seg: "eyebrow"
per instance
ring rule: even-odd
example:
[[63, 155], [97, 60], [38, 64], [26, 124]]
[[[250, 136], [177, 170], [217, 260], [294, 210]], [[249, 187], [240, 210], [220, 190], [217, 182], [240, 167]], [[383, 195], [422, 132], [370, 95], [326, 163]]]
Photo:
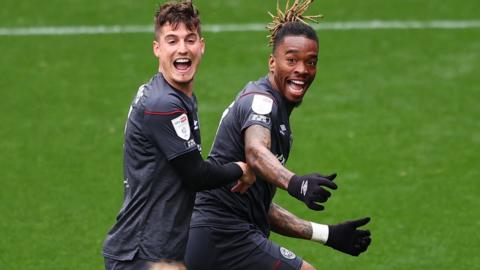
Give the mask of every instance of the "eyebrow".
[[[173, 34], [168, 34], [163, 38], [181, 38], [180, 36]], [[189, 38], [193, 36], [196, 37], [198, 36], [194, 33], [190, 33], [186, 35], [185, 38]]]
[[[291, 49], [287, 51], [286, 50], [285, 55], [298, 53], [301, 51], [296, 49], [295, 49]], [[308, 55], [308, 57], [313, 57], [317, 58], [318, 57], [318, 53], [313, 53], [315, 54]]]
[[300, 51], [295, 49], [291, 49], [287, 51], [286, 50], [285, 54], [296, 53], [297, 53]]

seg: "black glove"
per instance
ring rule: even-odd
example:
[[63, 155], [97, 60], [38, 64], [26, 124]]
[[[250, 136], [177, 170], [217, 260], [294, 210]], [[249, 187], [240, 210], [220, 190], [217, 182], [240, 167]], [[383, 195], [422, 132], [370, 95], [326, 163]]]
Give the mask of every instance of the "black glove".
[[329, 225], [329, 235], [327, 240], [326, 245], [342, 252], [349, 254], [353, 256], [357, 256], [361, 253], [367, 250], [368, 247], [371, 242], [370, 234], [370, 230], [360, 230], [356, 228], [365, 225], [370, 221], [369, 217], [358, 219], [359, 220], [349, 221], [335, 225]]
[[322, 203], [327, 201], [331, 194], [323, 187], [327, 187], [331, 189], [337, 189], [337, 185], [333, 181], [337, 174], [333, 174], [329, 176], [323, 176], [317, 173], [302, 176], [295, 175], [291, 178], [287, 188], [289, 194], [294, 197], [302, 201], [311, 209], [319, 211], [325, 208], [321, 205], [316, 203]]

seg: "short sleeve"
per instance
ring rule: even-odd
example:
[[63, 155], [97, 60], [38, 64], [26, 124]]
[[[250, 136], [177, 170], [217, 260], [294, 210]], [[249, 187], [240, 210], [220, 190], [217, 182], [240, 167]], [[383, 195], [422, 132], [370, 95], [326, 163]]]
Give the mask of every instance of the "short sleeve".
[[271, 130], [272, 126], [272, 114], [274, 110], [276, 105], [273, 98], [267, 94], [257, 93], [247, 93], [239, 97], [237, 101], [237, 115], [241, 123], [241, 130], [243, 131], [247, 128], [252, 125], [259, 125]]
[[145, 110], [144, 113], [145, 124], [149, 132], [151, 138], [154, 143], [166, 156], [169, 161], [183, 154], [194, 150], [198, 150], [193, 134], [186, 108], [182, 107], [181, 102], [169, 101], [171, 102], [161, 102], [163, 103], [159, 110]]

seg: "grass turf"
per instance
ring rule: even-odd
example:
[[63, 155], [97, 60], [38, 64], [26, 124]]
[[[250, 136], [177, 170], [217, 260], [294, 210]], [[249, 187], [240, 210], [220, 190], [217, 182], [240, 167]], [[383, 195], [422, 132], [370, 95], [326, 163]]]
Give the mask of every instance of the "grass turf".
[[[359, 258], [352, 258], [311, 242], [289, 239], [276, 235], [271, 237], [319, 268], [366, 269], [471, 269], [480, 264], [476, 251], [479, 247], [479, 184], [478, 153], [480, 149], [479, 93], [480, 53], [479, 29], [462, 30], [388, 30], [320, 31], [321, 53], [317, 78], [301, 107], [293, 113], [291, 121], [295, 140], [288, 167], [298, 173], [319, 171], [340, 173], [337, 180], [339, 187], [323, 212], [312, 212], [280, 190], [275, 201], [302, 217], [320, 222], [331, 223], [367, 215], [372, 217], [373, 244], [368, 252]], [[122, 133], [128, 106], [139, 84], [149, 79], [157, 67], [151, 52], [151, 34], [124, 34], [95, 36], [64, 36], [0, 37], [0, 87], [2, 95], [0, 169], [2, 173], [2, 188], [0, 192], [0, 269], [102, 269], [100, 250], [106, 232], [112, 224], [122, 200]], [[265, 75], [268, 50], [264, 33], [206, 33], [207, 50], [197, 78], [196, 91], [199, 98], [204, 150], [209, 149], [222, 111], [246, 82]], [[87, 1], [56, 1], [36, 7], [34, 1], [15, 2], [7, 0], [1, 12], [0, 26], [128, 24], [149, 24], [155, 1], [140, 5], [124, 1], [87, 5]], [[333, 20], [408, 19], [475, 19], [478, 2], [466, 1], [460, 5], [453, 1], [397, 1], [392, 4], [372, 0], [359, 3], [352, 1], [315, 3], [316, 8]], [[241, 6], [238, 1], [198, 1], [205, 23], [265, 22], [264, 10], [273, 8], [275, 3], [247, 1]]]

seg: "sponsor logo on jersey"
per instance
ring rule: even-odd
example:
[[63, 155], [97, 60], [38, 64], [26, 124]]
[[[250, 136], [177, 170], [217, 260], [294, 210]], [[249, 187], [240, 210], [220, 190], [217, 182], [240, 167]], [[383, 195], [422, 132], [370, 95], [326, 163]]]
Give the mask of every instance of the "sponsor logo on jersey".
[[287, 259], [291, 259], [290, 260], [295, 258], [296, 256], [293, 252], [285, 248], [281, 247], [280, 248], [280, 252], [283, 257]]
[[269, 97], [264, 95], [254, 95], [254, 97], [252, 103], [252, 109], [255, 113], [263, 115], [268, 114], [272, 111], [273, 100]]
[[255, 121], [262, 122], [266, 124], [269, 124], [270, 122], [270, 117], [266, 116], [267, 115], [251, 114], [249, 118], [251, 121]]
[[196, 141], [195, 143], [194, 139], [192, 139], [188, 140], [186, 143], [185, 141], [186, 148], [190, 148], [196, 146]]
[[187, 141], [190, 137], [190, 128], [187, 115], [185, 114], [183, 114], [178, 117], [171, 120], [172, 123], [177, 135], [178, 136], [183, 139]]

